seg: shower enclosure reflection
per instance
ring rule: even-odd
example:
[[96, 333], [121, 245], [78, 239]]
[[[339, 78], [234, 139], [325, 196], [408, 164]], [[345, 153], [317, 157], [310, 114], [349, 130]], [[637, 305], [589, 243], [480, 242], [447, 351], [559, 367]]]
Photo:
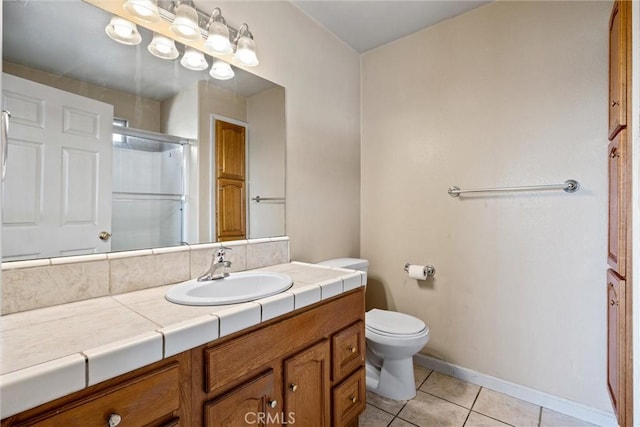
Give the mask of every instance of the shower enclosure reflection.
[[159, 134], [137, 132], [135, 136], [128, 133], [126, 129], [115, 125], [113, 135], [112, 212], [112, 226], [111, 251], [180, 245], [186, 243], [184, 213], [187, 208], [186, 203], [185, 179], [186, 173], [185, 152], [189, 150], [189, 139], [173, 138]]

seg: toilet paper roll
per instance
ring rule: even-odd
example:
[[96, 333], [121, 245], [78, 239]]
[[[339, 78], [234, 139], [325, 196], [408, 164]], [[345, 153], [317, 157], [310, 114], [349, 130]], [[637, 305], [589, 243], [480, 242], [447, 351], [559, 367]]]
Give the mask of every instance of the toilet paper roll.
[[427, 277], [427, 271], [426, 266], [420, 265], [410, 265], [408, 269], [408, 274], [410, 278], [421, 280], [425, 280]]

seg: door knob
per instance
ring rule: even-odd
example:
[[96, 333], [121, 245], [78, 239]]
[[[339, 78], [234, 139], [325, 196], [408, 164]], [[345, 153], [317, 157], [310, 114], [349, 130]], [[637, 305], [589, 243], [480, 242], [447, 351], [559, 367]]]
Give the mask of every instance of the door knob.
[[111, 235], [110, 233], [106, 231], [103, 231], [99, 233], [99, 234], [98, 238], [104, 241], [108, 241], [110, 239]]

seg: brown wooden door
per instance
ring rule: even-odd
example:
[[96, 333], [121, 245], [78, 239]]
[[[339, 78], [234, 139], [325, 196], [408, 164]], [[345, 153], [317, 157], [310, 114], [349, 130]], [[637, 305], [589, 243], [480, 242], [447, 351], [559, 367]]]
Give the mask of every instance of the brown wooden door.
[[241, 240], [245, 238], [246, 230], [246, 222], [245, 218], [246, 200], [245, 181], [220, 178], [218, 180], [217, 221], [216, 226], [218, 237], [218, 241], [235, 240]]
[[245, 139], [246, 129], [242, 126], [222, 121], [216, 120], [215, 124], [216, 164], [216, 227], [217, 241], [241, 240], [246, 238], [246, 206]]
[[609, 31], [609, 124], [608, 134], [611, 140], [619, 130], [626, 125], [627, 79], [627, 45], [626, 14], [628, 13], [627, 2], [615, 1], [610, 20]]
[[623, 128], [608, 145], [608, 151], [609, 155], [608, 162], [609, 198], [608, 263], [613, 269], [622, 275], [625, 275], [626, 261], [627, 212], [626, 199], [626, 195], [628, 183], [628, 174], [625, 166], [627, 158], [626, 148], [627, 144], [626, 136], [627, 130]]
[[625, 302], [625, 281], [621, 278], [612, 270], [608, 270], [607, 275], [607, 314], [608, 325], [607, 380], [608, 388], [614, 410], [619, 420], [621, 414], [624, 414], [626, 403], [626, 396], [625, 391], [627, 380], [631, 381], [630, 374], [628, 379], [623, 368], [626, 364], [626, 354], [625, 341], [626, 331], [625, 310], [626, 306]]
[[330, 426], [330, 347], [329, 340], [324, 340], [310, 348], [286, 360], [284, 364], [285, 386], [285, 414], [292, 414], [295, 418], [295, 424], [307, 427], [324, 426]]
[[282, 418], [278, 413], [280, 404], [274, 396], [274, 375], [272, 370], [232, 390], [219, 398], [205, 404], [205, 427], [220, 427], [224, 426], [233, 427], [244, 427], [248, 425], [262, 426], [273, 425], [279, 425]]

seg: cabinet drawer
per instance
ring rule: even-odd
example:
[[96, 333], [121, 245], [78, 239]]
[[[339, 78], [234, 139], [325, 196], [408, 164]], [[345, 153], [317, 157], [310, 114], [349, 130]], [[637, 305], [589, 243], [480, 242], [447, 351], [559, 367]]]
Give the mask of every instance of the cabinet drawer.
[[347, 425], [358, 415], [364, 410], [366, 405], [365, 372], [364, 367], [358, 370], [339, 385], [333, 388], [333, 424], [337, 426], [343, 426]]
[[357, 368], [363, 366], [365, 358], [365, 341], [364, 322], [360, 321], [332, 336], [332, 380], [338, 381]]
[[93, 426], [102, 427], [108, 425], [109, 418], [114, 414], [121, 418], [120, 426], [140, 426], [148, 424], [171, 413], [179, 408], [179, 373], [177, 364], [173, 364], [164, 368], [139, 377], [86, 398], [55, 411], [53, 415], [26, 422], [20, 426], [49, 426], [53, 427], [66, 426], [88, 427]]

